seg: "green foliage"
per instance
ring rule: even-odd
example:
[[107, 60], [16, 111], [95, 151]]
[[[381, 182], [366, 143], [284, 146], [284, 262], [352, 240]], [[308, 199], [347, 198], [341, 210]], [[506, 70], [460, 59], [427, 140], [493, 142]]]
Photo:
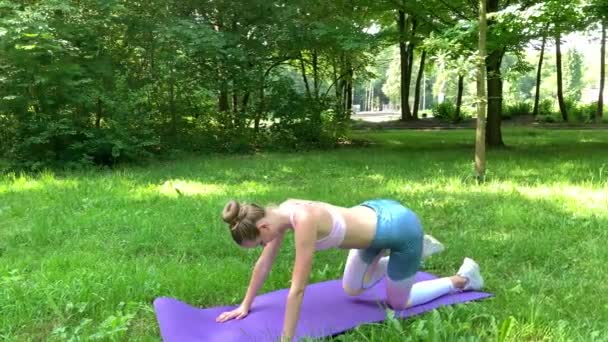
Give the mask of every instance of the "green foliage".
[[[0, 153], [16, 167], [33, 169], [94, 164], [114, 165], [123, 161], [140, 160], [152, 154], [181, 150], [196, 151], [247, 152], [262, 149], [302, 149], [335, 146], [345, 136], [351, 98], [361, 102], [365, 89], [353, 89], [353, 85], [373, 84], [376, 102], [386, 100], [381, 90], [395, 103], [400, 95], [399, 58], [392, 46], [398, 39], [394, 15], [396, 10], [406, 10], [408, 21], [416, 19], [416, 31], [405, 33], [406, 42], [429, 53], [424, 81], [427, 108], [432, 98], [453, 100], [457, 75], [465, 76], [464, 103], [472, 103], [472, 58], [476, 50], [476, 7], [462, 0], [447, 8], [440, 2], [415, 0], [401, 4], [369, 1], [307, 2], [258, 1], [141, 2], [39, 0], [26, 2], [0, 1]], [[603, 1], [569, 2], [555, 0], [534, 4], [499, 1], [498, 8], [490, 17], [489, 49], [506, 50], [502, 68], [506, 103], [530, 99], [535, 77], [530, 61], [525, 60], [523, 46], [536, 37], [574, 31], [590, 24], [583, 14], [596, 19], [604, 18]], [[567, 55], [566, 80], [570, 98], [577, 100], [584, 85], [584, 63], [577, 52]], [[553, 96], [553, 69], [548, 59], [543, 77], [544, 96]], [[438, 117], [454, 121], [448, 104], [436, 107]], [[371, 24], [380, 24], [380, 32], [371, 32]]]
[[395, 48], [391, 49], [387, 49], [391, 52], [389, 57], [390, 61], [389, 65], [386, 71], [386, 81], [382, 87], [382, 92], [389, 98], [392, 103], [399, 103], [401, 96], [401, 75], [399, 50]]
[[518, 102], [514, 104], [509, 104], [505, 105], [502, 112], [503, 118], [511, 118], [515, 116], [529, 115], [532, 114], [533, 108], [531, 103], [527, 101], [521, 101], [523, 102]]
[[[505, 91], [504, 98], [506, 102], [520, 102], [523, 100], [528, 101], [533, 98], [533, 91], [536, 85], [536, 70], [526, 58], [527, 56], [522, 52], [518, 52], [514, 53], [506, 53], [503, 59], [501, 70], [505, 84]], [[507, 115], [503, 112], [503, 116]]]
[[584, 86], [583, 79], [583, 56], [578, 50], [574, 49], [569, 49], [566, 58], [566, 70], [565, 77], [567, 81], [566, 84], [566, 89], [565, 96], [575, 101], [581, 101], [581, 92]]
[[556, 102], [554, 99], [546, 98], [539, 101], [538, 115], [535, 119], [540, 122], [554, 123], [563, 121], [561, 114], [557, 110], [556, 106]]
[[[364, 69], [372, 60], [366, 53], [374, 50], [373, 35], [362, 32], [367, 20], [348, 3], [327, 4], [320, 2], [313, 8], [305, 7], [316, 15], [302, 18], [303, 4], [259, 1], [204, 1], [200, 3], [164, 2], [133, 3], [86, 1], [72, 2], [58, 0], [29, 2], [19, 5], [5, 0], [0, 7], [0, 113], [2, 150], [18, 167], [39, 168], [93, 163], [112, 164], [125, 160], [140, 159], [145, 155], [183, 149], [190, 150], [247, 151], [264, 146], [270, 147], [285, 136], [293, 137], [281, 147], [312, 144], [308, 147], [331, 146], [339, 139], [348, 116], [346, 90], [351, 86], [354, 69]], [[271, 114], [273, 105], [265, 96], [281, 86], [281, 78], [294, 77], [298, 80], [288, 87], [298, 95], [276, 106], [294, 109], [296, 118], [269, 131], [271, 124], [260, 130], [253, 122], [289, 117], [288, 110]], [[303, 86], [305, 77], [313, 90], [306, 93]], [[330, 113], [331, 119], [321, 119], [323, 113]]]
[[594, 119], [597, 108], [597, 103], [584, 104], [579, 102], [572, 98], [565, 99], [565, 102], [569, 117], [568, 116], [569, 121], [577, 123], [589, 123]]
[[340, 114], [334, 110], [323, 110], [332, 106], [331, 102], [326, 103], [314, 101], [297, 92], [290, 86], [288, 81], [284, 80], [282, 84], [272, 89], [272, 93], [269, 97], [270, 103], [269, 110], [270, 114], [269, 119], [274, 123], [267, 127], [269, 139], [266, 143], [278, 149], [296, 150], [318, 147], [327, 147], [333, 144], [341, 137], [340, 130]]
[[440, 120], [453, 121], [457, 120], [456, 115], [456, 106], [453, 102], [449, 101], [445, 101], [438, 104], [433, 105], [432, 111], [433, 117], [440, 119]]
[[[73, 326], [59, 326], [54, 329], [50, 336], [58, 340], [75, 342], [85, 340], [100, 340], [104, 341], [109, 340], [117, 340], [124, 339], [127, 335], [129, 327], [142, 305], [137, 303], [130, 303], [127, 306], [124, 302], [118, 303], [118, 310], [109, 316], [96, 327], [93, 333], [88, 334], [87, 331], [91, 331], [92, 318], [82, 318], [78, 323]], [[68, 302], [63, 315], [69, 315], [70, 320], [83, 315], [87, 310], [88, 303], [81, 303], [75, 304]]]
[[539, 101], [538, 112], [539, 115], [551, 115], [555, 113], [555, 101], [551, 99], [541, 99], [543, 100]]

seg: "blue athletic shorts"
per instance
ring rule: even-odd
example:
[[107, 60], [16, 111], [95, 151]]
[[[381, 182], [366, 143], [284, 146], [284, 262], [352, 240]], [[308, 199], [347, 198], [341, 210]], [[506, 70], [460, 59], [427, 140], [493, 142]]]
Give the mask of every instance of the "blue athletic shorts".
[[361, 254], [364, 262], [371, 263], [376, 256], [383, 250], [390, 250], [387, 274], [390, 279], [396, 281], [404, 279], [415, 275], [419, 268], [421, 260], [423, 244], [423, 230], [420, 222], [415, 214], [410, 210], [397, 201], [385, 199], [376, 199], [363, 202], [361, 205], [374, 209], [377, 215], [377, 223], [376, 232], [373, 240], [371, 246], [363, 250]]

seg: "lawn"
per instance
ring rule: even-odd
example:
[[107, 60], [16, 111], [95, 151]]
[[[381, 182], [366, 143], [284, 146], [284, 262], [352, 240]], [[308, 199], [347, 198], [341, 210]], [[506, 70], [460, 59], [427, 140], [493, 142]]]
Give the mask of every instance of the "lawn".
[[[127, 166], [105, 171], [47, 172], [37, 175], [5, 175], [0, 181], [0, 338], [12, 341], [45, 340], [159, 340], [158, 327], [151, 304], [157, 296], [171, 296], [198, 306], [237, 304], [245, 292], [251, 268], [261, 250], [244, 250], [235, 246], [219, 216], [226, 201], [232, 198], [264, 204], [279, 202], [288, 197], [318, 199], [349, 207], [369, 198], [388, 197], [402, 201], [420, 215], [426, 231], [441, 240], [448, 249], [425, 262], [425, 271], [443, 275], [454, 273], [466, 255], [480, 262], [492, 299], [445, 308], [408, 320], [366, 325], [333, 339], [342, 341], [383, 340], [493, 340], [608, 341], [608, 247], [608, 136], [605, 130], [553, 130], [507, 128], [502, 131], [508, 148], [488, 151], [488, 179], [484, 185], [476, 185], [472, 176], [474, 130], [357, 132], [355, 137], [372, 141], [368, 147], [347, 147], [329, 151], [221, 156], [187, 156], [143, 166]], [[317, 253], [311, 282], [340, 277], [347, 251], [333, 250]], [[294, 253], [291, 245], [286, 243], [262, 292], [287, 287]]]

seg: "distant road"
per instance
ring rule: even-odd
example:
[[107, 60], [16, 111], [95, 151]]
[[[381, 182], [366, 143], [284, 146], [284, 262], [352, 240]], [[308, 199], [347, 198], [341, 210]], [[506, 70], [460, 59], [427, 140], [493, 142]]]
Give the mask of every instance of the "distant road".
[[388, 111], [384, 112], [358, 112], [352, 115], [350, 119], [356, 120], [360, 120], [372, 122], [379, 122], [396, 120], [400, 118], [400, 112], [391, 112]]

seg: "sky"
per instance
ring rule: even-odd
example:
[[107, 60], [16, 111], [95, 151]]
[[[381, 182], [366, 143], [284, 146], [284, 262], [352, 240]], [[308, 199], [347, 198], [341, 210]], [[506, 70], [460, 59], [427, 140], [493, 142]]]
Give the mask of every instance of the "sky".
[[[591, 32], [575, 32], [563, 37], [561, 49], [563, 56], [571, 49], [574, 48], [583, 54], [584, 58], [584, 64], [586, 77], [590, 80], [589, 86], [594, 89], [599, 87], [600, 53], [601, 44], [600, 43], [600, 30], [598, 29]], [[555, 45], [554, 40], [550, 40], [548, 46], [546, 47], [545, 54], [555, 54]], [[534, 53], [532, 45], [531, 43], [528, 47], [528, 51]], [[540, 41], [536, 41], [532, 43], [540, 47]]]
[[[592, 32], [593, 35], [588, 33], [580, 32], [575, 32], [563, 37], [562, 42], [562, 52], [565, 52], [574, 47], [585, 55], [595, 55], [599, 60], [600, 47], [600, 43], [599, 39], [600, 32], [598, 29], [597, 32]], [[548, 47], [546, 51], [556, 52], [555, 51], [554, 39]], [[534, 41], [534, 43], [540, 45], [540, 41]]]

